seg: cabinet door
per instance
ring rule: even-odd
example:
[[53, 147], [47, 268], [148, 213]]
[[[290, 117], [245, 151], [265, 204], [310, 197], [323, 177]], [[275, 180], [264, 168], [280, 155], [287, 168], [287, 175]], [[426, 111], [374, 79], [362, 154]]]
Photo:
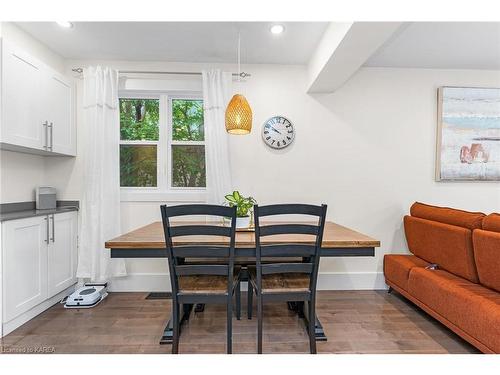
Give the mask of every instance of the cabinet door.
[[46, 138], [46, 132], [43, 122], [46, 120], [41, 118], [41, 102], [42, 98], [41, 91], [41, 63], [4, 40], [2, 44], [2, 121], [1, 142], [37, 149], [44, 149]]
[[71, 82], [61, 75], [48, 68], [44, 73], [44, 91], [46, 94], [45, 108], [43, 110], [49, 122], [49, 144], [51, 147], [51, 151], [62, 154], [71, 155], [76, 155], [76, 130], [75, 123], [72, 116], [73, 91]]
[[48, 222], [46, 216], [9, 221], [2, 223], [3, 281], [3, 321], [7, 322], [42, 302], [47, 298], [47, 254]]
[[72, 285], [76, 282], [77, 241], [77, 212], [68, 212], [49, 216], [50, 226], [50, 238], [48, 250], [48, 296], [49, 298]]

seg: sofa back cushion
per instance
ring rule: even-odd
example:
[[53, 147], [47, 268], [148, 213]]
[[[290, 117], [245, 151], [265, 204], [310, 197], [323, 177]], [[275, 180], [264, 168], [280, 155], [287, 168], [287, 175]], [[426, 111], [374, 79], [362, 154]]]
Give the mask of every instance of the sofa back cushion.
[[479, 281], [476, 270], [472, 245], [472, 231], [469, 229], [411, 216], [404, 216], [404, 223], [405, 233], [409, 249], [412, 253], [430, 263], [436, 263], [440, 268], [471, 281], [476, 283]]
[[410, 211], [411, 216], [406, 216], [404, 220], [405, 232], [409, 248], [412, 253], [430, 263], [435, 263], [443, 269], [474, 282], [479, 282], [475, 263], [472, 240], [472, 230], [481, 228], [485, 214], [476, 212], [470, 212], [444, 207], [438, 207], [416, 202], [411, 206]]
[[500, 232], [500, 214], [496, 213], [492, 213], [484, 218], [482, 222], [482, 229], [485, 230], [489, 231]]
[[478, 275], [480, 283], [485, 286], [500, 292], [500, 214], [494, 213], [484, 217], [482, 225], [483, 230], [474, 230], [473, 234], [474, 254]]
[[474, 230], [473, 235], [474, 253], [476, 265], [480, 283], [485, 286], [500, 292], [500, 233], [491, 231], [479, 230]]
[[424, 204], [419, 202], [415, 202], [410, 209], [411, 216], [461, 227], [470, 229], [471, 230], [481, 228], [485, 214], [478, 212], [471, 212], [445, 207], [441, 207]]

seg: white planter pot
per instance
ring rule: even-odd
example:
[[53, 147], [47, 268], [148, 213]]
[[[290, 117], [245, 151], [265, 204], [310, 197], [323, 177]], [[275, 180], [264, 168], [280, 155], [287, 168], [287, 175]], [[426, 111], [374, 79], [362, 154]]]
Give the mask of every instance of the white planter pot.
[[236, 222], [236, 228], [248, 228], [250, 225], [250, 216], [245, 216], [247, 217], [237, 217]]

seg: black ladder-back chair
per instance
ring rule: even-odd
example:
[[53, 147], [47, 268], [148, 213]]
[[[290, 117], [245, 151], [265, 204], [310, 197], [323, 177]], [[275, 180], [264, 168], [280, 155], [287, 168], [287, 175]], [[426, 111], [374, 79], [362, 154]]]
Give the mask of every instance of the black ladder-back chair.
[[[236, 207], [228, 207], [213, 205], [196, 204], [190, 205], [169, 206], [162, 205], [161, 209], [168, 259], [172, 293], [172, 309], [173, 331], [172, 353], [178, 353], [180, 330], [180, 306], [184, 304], [211, 303], [223, 303], [227, 305], [227, 353], [232, 353], [232, 297], [235, 290], [239, 295], [239, 275], [234, 269], [235, 230], [236, 226]], [[205, 215], [231, 218], [231, 226], [227, 227], [216, 225], [179, 225], [171, 226], [170, 218], [189, 215]], [[223, 236], [228, 238], [228, 246], [212, 245], [176, 245], [172, 238], [180, 236], [200, 236]], [[185, 258], [214, 258], [215, 262], [196, 263], [190, 264], [185, 262]], [[226, 260], [221, 264], [220, 259]]]
[[[256, 267], [249, 267], [249, 290], [248, 294], [249, 312], [251, 318], [252, 294], [255, 289], [257, 300], [258, 333], [257, 344], [258, 354], [262, 353], [262, 336], [263, 302], [282, 301], [303, 301], [308, 303], [308, 331], [311, 353], [316, 354], [315, 323], [315, 310], [316, 288], [320, 257], [320, 252], [326, 216], [327, 206], [323, 205], [319, 206], [302, 204], [278, 204], [265, 206], [254, 205], [256, 253]], [[292, 223], [261, 225], [260, 218], [275, 215], [307, 215], [319, 218], [317, 224], [306, 224]], [[281, 235], [283, 234], [300, 234], [311, 235], [314, 244], [293, 243], [285, 244], [261, 244], [261, 238], [272, 235]], [[266, 257], [283, 257], [283, 263], [263, 263]], [[285, 258], [296, 258], [298, 257], [303, 259], [293, 262], [285, 262]]]

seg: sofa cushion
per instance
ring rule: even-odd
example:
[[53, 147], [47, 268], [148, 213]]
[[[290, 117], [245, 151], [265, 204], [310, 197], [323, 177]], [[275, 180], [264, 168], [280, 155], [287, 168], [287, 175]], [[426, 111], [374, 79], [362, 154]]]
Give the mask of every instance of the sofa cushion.
[[438, 222], [471, 229], [481, 228], [483, 218], [485, 217], [485, 214], [478, 212], [471, 212], [445, 207], [441, 207], [424, 204], [419, 202], [415, 202], [410, 209], [411, 216]]
[[475, 230], [473, 233], [474, 255], [479, 279], [480, 283], [499, 292], [500, 292], [500, 233], [482, 230]]
[[484, 218], [482, 222], [482, 229], [490, 231], [499, 232], [500, 232], [500, 214], [496, 213], [492, 213]]
[[468, 334], [473, 337], [496, 353], [500, 353], [500, 294], [492, 290], [441, 270], [429, 270], [424, 268], [414, 267], [410, 272], [408, 283], [409, 293], [420, 301]]
[[474, 282], [478, 282], [478, 278], [474, 260], [474, 256], [472, 246], [472, 231], [465, 228], [420, 218], [405, 215], [404, 222], [405, 233], [409, 249], [416, 256], [430, 263], [434, 263], [438, 264], [439, 268], [443, 269]]
[[408, 279], [410, 271], [413, 267], [425, 267], [429, 265], [429, 263], [413, 255], [387, 254], [384, 257], [384, 273], [386, 280], [390, 282], [407, 291], [408, 289]]

